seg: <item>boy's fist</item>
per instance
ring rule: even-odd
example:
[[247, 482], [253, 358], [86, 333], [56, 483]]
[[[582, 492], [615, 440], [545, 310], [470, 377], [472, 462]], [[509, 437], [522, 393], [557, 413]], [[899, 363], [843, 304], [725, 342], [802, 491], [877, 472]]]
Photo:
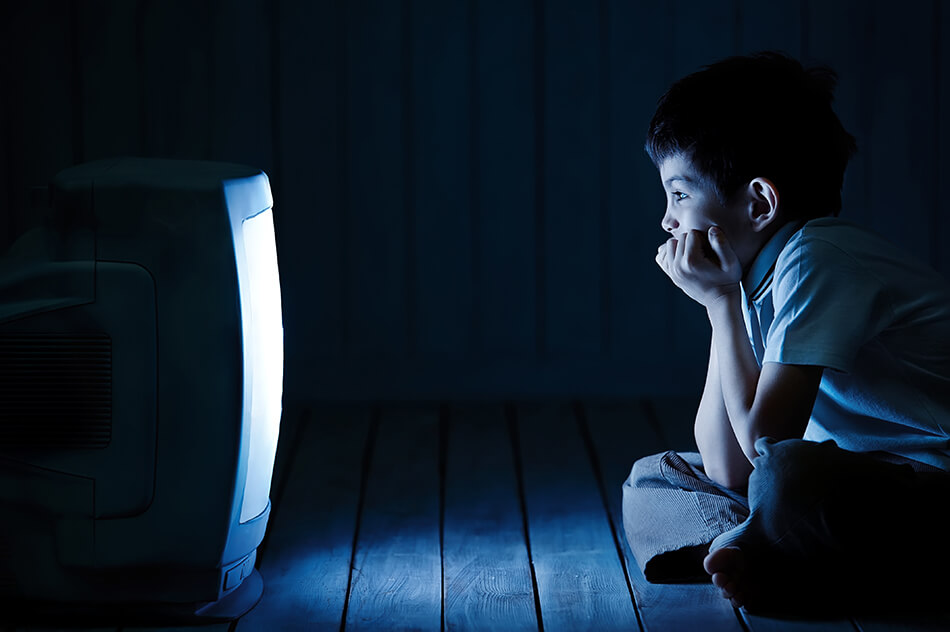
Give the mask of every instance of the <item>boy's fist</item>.
[[673, 282], [689, 296], [707, 308], [720, 297], [738, 291], [742, 273], [741, 265], [727, 238], [720, 228], [713, 226], [705, 233], [698, 230], [689, 230], [682, 241], [672, 237], [659, 247], [656, 259], [657, 263]]

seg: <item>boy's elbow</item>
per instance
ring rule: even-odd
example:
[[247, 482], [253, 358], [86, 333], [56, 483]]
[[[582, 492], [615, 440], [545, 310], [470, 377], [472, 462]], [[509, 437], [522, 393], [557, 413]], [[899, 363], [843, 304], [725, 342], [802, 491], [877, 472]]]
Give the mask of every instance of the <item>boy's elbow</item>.
[[740, 448], [745, 456], [750, 466], [758, 455], [755, 445], [761, 435], [757, 432], [749, 432], [739, 439]]
[[[740, 450], [736, 450], [733, 437], [731, 442], [723, 443], [721, 436], [701, 433], [697, 429], [695, 437], [706, 475], [715, 483], [730, 489], [739, 490], [743, 489], [747, 486], [748, 478], [753, 468], [750, 462]], [[733, 444], [730, 448], [729, 443]]]
[[748, 463], [744, 464], [726, 464], [705, 466], [707, 476], [715, 483], [726, 488], [739, 491], [743, 490], [747, 487], [749, 475], [751, 474], [752, 468], [751, 464]]

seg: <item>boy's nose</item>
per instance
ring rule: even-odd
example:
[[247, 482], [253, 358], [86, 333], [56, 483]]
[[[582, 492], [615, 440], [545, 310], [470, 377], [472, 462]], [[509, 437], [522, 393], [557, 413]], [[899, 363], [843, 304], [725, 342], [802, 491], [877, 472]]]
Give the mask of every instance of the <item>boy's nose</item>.
[[679, 223], [675, 220], [667, 210], [661, 222], [661, 227], [666, 231], [672, 233], [679, 227]]

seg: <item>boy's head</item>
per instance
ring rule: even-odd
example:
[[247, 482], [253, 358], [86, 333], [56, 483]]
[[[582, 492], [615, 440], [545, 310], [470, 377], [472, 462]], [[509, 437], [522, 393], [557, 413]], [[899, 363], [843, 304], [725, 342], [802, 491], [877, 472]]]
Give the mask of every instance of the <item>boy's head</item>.
[[645, 149], [657, 167], [670, 158], [678, 156], [686, 159], [714, 191], [720, 203], [725, 205], [741, 187], [757, 177], [768, 178], [779, 191], [784, 219], [805, 219], [838, 214], [841, 207], [840, 192], [847, 163], [856, 148], [855, 139], [844, 129], [832, 108], [836, 74], [825, 67], [805, 69], [798, 61], [778, 53], [767, 52], [745, 57], [734, 57], [713, 64], [676, 82], [660, 100], [648, 131]]

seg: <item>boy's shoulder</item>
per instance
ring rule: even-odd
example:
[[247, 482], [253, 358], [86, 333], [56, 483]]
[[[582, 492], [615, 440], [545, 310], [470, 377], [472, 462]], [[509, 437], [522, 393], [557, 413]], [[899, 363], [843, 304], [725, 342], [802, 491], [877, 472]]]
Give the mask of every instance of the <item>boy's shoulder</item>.
[[810, 220], [802, 224], [789, 241], [788, 245], [817, 244], [824, 244], [837, 246], [847, 251], [867, 241], [880, 241], [881, 237], [866, 227], [848, 220], [830, 216]]
[[936, 293], [949, 297], [947, 280], [925, 261], [914, 254], [897, 246], [880, 234], [860, 224], [834, 217], [824, 217], [803, 223], [788, 239], [776, 261], [775, 276], [787, 292], [808, 278], [808, 283], [837, 287], [850, 294], [858, 285], [872, 286], [882, 289], [891, 288], [895, 295], [905, 295], [911, 287], [918, 292]]
[[902, 268], [908, 266], [915, 267], [924, 264], [913, 256], [902, 250], [874, 231], [857, 223], [835, 217], [823, 217], [807, 221], [791, 235], [779, 256], [778, 266], [788, 265], [809, 266], [837, 264], [841, 265], [856, 264], [862, 266], [868, 265], [875, 266], [883, 265], [884, 269], [895, 266]]

